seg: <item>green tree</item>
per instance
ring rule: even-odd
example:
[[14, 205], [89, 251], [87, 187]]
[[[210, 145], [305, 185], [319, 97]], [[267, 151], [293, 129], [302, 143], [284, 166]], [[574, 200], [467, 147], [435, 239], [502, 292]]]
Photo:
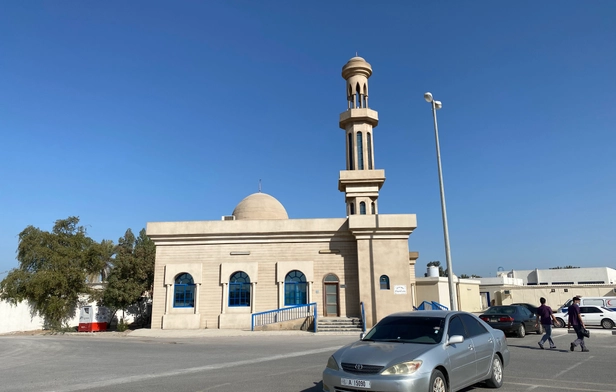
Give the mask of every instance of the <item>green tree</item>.
[[86, 277], [100, 268], [100, 264], [91, 251], [96, 242], [87, 236], [86, 229], [79, 225], [79, 217], [69, 217], [66, 219], [56, 220], [51, 233], [32, 226], [26, 227], [19, 235], [17, 254], [19, 267], [10, 271], [0, 284], [0, 298], [14, 304], [27, 300], [33, 311], [43, 317], [47, 325], [52, 329], [60, 329], [74, 314], [76, 308], [94, 292], [86, 283]]
[[473, 274], [470, 275], [470, 276], [466, 274], [462, 274], [458, 277], [464, 279], [476, 279], [481, 278], [481, 276]]
[[101, 283], [106, 282], [114, 262], [115, 250], [115, 246], [112, 240], [107, 240], [103, 239], [100, 243], [95, 243], [90, 249], [90, 253], [92, 261], [97, 264], [94, 266], [96, 270], [87, 276], [87, 283]]
[[119, 239], [115, 251], [115, 257], [113, 266], [110, 271], [108, 278], [108, 283], [103, 294], [103, 304], [111, 309], [113, 315], [119, 310], [124, 310], [135, 306], [138, 320], [143, 321], [145, 306], [143, 299], [152, 290], [154, 275], [155, 247], [153, 242], [146, 234], [145, 229], [141, 230], [138, 237], [133, 236], [132, 229], [128, 229], [123, 237]]

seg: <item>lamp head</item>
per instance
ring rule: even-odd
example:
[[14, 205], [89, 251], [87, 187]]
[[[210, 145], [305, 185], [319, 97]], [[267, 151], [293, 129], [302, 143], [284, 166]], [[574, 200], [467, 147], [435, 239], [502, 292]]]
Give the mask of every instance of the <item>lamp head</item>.
[[426, 92], [424, 95], [424, 100], [425, 98], [426, 102], [431, 103], [433, 101], [433, 97], [431, 93], [430, 92]]
[[441, 101], [434, 101], [435, 107], [437, 110], [442, 108], [442, 104]]

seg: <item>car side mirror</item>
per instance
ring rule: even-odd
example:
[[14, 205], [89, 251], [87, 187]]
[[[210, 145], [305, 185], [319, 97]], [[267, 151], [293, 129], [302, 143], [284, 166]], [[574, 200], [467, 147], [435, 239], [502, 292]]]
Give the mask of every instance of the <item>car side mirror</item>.
[[360, 333], [360, 340], [364, 340], [362, 339], [365, 337], [365, 333], [361, 332], [363, 333]]
[[464, 341], [464, 337], [460, 335], [455, 335], [451, 337], [450, 337], [447, 343], [447, 345], [457, 344], [465, 342]]

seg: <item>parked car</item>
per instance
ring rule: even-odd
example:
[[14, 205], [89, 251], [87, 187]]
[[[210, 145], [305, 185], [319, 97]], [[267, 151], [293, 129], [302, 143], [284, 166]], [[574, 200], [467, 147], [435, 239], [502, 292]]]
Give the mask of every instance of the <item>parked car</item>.
[[504, 305], [500, 306], [493, 306], [489, 308], [479, 317], [493, 328], [508, 333], [515, 334], [519, 337], [524, 337], [527, 332], [536, 332], [538, 335], [542, 333], [541, 325], [536, 325], [536, 315], [523, 306], [513, 305]]
[[[616, 311], [605, 307], [595, 306], [580, 306], [580, 313], [586, 326], [601, 326], [606, 329], [612, 329], [616, 324]], [[561, 328], [566, 327], [568, 320], [568, 312], [565, 312], [554, 313], [556, 319], [555, 328]]]
[[510, 305], [522, 306], [528, 309], [532, 313], [536, 315], [538, 307], [534, 305], [527, 303], [514, 303]]
[[503, 384], [504, 367], [508, 366], [510, 355], [504, 333], [489, 327], [473, 314], [456, 311], [425, 310], [392, 314], [382, 319], [366, 335], [362, 334], [360, 340], [340, 348], [329, 359], [323, 374], [323, 389], [330, 391], [445, 391], [454, 392], [484, 380], [489, 386], [497, 388]]
[[[607, 308], [616, 311], [616, 297], [610, 296], [612, 297], [592, 297], [580, 297], [581, 299], [580, 306], [598, 306]], [[573, 303], [572, 299], [568, 299], [562, 307], [560, 307], [559, 312], [565, 313], [568, 307]]]
[[[521, 306], [525, 307], [527, 309], [536, 316], [537, 315], [538, 307], [529, 303], [514, 303], [511, 305]], [[537, 333], [543, 333], [543, 330], [541, 325], [539, 326], [540, 332]]]

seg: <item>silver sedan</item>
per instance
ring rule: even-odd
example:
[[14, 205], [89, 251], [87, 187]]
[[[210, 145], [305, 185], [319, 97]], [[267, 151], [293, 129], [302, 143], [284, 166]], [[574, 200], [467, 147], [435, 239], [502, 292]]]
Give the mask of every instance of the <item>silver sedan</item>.
[[342, 347], [331, 356], [323, 373], [323, 391], [329, 392], [392, 391], [453, 392], [483, 381], [490, 387], [499, 388], [503, 382], [503, 368], [509, 364], [509, 351], [504, 333], [491, 327], [474, 315], [466, 312], [427, 310], [392, 314], [382, 319], [360, 340]]

